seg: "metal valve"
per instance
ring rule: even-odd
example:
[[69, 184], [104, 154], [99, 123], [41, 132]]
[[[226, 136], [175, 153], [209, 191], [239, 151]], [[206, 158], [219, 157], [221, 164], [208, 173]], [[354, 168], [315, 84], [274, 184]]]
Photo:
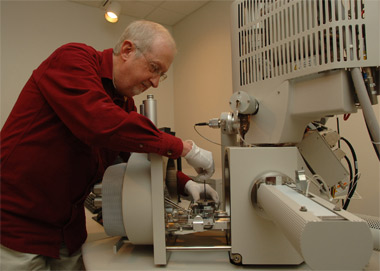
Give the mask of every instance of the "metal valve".
[[259, 105], [258, 101], [247, 93], [243, 91], [238, 91], [233, 94], [230, 99], [230, 105], [233, 110], [233, 111], [237, 111], [241, 114], [249, 114], [253, 115], [257, 113], [259, 109]]

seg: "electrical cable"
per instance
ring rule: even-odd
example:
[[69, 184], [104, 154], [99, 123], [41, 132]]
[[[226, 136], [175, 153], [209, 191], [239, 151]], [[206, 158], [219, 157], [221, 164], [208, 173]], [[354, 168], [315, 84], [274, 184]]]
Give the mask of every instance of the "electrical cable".
[[[344, 157], [345, 161], [346, 160], [349, 170], [350, 178], [349, 177], [350, 183], [352, 179], [353, 181], [353, 171], [351, 162], [347, 156], [346, 154]], [[344, 205], [344, 201], [342, 199], [342, 206]], [[343, 187], [342, 188], [343, 190]], [[334, 194], [335, 196], [335, 193]]]
[[[355, 192], [357, 186], [357, 182], [360, 176], [360, 174], [358, 170], [358, 163], [356, 154], [353, 147], [349, 141], [343, 137], [342, 136], [338, 142], [339, 149], [340, 147], [340, 140], [344, 141], [348, 146], [349, 147], [352, 154], [353, 160], [355, 167], [355, 175], [353, 175], [352, 164], [348, 157], [344, 155], [344, 157], [347, 162], [349, 170], [350, 176], [349, 183], [350, 183], [346, 198], [346, 201], [342, 200], [342, 205], [344, 209], [347, 209], [351, 199], [353, 196]], [[337, 118], [337, 130], [339, 135], [340, 133], [339, 129], [340, 127], [339, 122], [339, 118]], [[310, 169], [311, 169], [309, 165], [307, 165], [310, 171]], [[323, 125], [322, 126], [326, 128], [328, 128]], [[312, 172], [311, 170], [312, 174], [316, 174]]]
[[351, 114], [344, 114], [343, 119], [345, 121], [347, 121], [349, 118]]
[[208, 123], [197, 123], [196, 125], [195, 123], [193, 127], [194, 129], [198, 134], [200, 136], [204, 139], [214, 144], [221, 146], [223, 146], [222, 144], [215, 142], [207, 138], [201, 134], [200, 133], [196, 128], [196, 126], [205, 126], [207, 125], [208, 127]]
[[[360, 179], [361, 175], [361, 173], [359, 172], [353, 177], [356, 178], [358, 181]], [[357, 192], [354, 192], [356, 191], [352, 192], [353, 187], [349, 188], [349, 189], [348, 193], [352, 193], [353, 194]], [[356, 183], [357, 185], [357, 180]]]
[[[351, 195], [357, 194], [359, 197], [360, 199], [361, 197], [355, 190], [354, 192], [352, 191], [353, 187], [352, 185], [348, 190], [347, 194], [348, 192], [348, 194], [351, 193], [353, 194]], [[358, 174], [354, 175], [354, 179], [355, 177], [358, 181], [360, 179], [361, 175], [361, 174], [359, 171]], [[344, 205], [343, 196], [337, 196], [339, 197], [335, 197], [335, 199], [342, 199], [343, 203], [342, 205]], [[345, 198], [348, 196], [346, 195], [344, 198]], [[350, 182], [352, 181], [354, 180], [350, 180]], [[353, 199], [353, 196], [352, 197]]]
[[340, 140], [342, 140], [346, 143], [349, 148], [351, 152], [354, 164], [354, 175], [353, 179], [350, 180], [349, 190], [348, 191], [346, 199], [344, 203], [343, 208], [345, 210], [347, 210], [348, 207], [351, 199], [355, 192], [359, 175], [358, 164], [357, 157], [355, 151], [353, 147], [349, 141], [343, 137], [341, 137]]
[[352, 166], [351, 162], [347, 156], [345, 155], [344, 157], [347, 163], [349, 169], [350, 179], [351, 181], [353, 178], [353, 173]]
[[252, 145], [245, 141], [245, 140], [241, 134], [239, 130], [238, 135], [240, 139], [245, 145], [246, 146], [254, 146]]
[[[219, 143], [213, 141], [207, 138], [201, 134], [200, 133], [196, 128], [196, 126], [208, 126], [209, 124], [205, 122], [203, 122], [199, 123], [194, 124], [193, 129], [194, 127], [194, 129], [198, 134], [200, 136], [206, 140], [210, 142], [219, 146], [226, 146]], [[239, 130], [238, 132], [238, 136], [240, 137], [241, 141], [245, 143], [247, 147], [248, 146], [252, 146], [250, 147], [256, 146], [251, 144], [247, 143], [241, 134]]]
[[196, 123], [195, 126], [208, 126], [208, 123], [206, 122], [202, 122], [200, 123]]

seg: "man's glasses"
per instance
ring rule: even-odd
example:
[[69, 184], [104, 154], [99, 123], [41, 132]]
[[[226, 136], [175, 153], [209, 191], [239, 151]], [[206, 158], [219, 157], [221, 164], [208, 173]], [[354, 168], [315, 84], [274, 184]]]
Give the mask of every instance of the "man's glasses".
[[165, 80], [167, 77], [167, 75], [161, 71], [161, 69], [158, 64], [148, 59], [145, 55], [141, 50], [139, 47], [135, 46], [137, 50], [139, 50], [142, 55], [143, 55], [147, 62], [149, 66], [149, 71], [153, 74], [160, 77], [159, 81], [161, 82]]

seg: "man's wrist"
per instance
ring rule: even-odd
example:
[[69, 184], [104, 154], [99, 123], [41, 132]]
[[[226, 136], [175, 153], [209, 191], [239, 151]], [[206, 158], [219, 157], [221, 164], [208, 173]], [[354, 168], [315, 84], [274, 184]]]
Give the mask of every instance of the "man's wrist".
[[183, 144], [183, 150], [181, 156], [183, 157], [187, 155], [191, 150], [193, 145], [193, 142], [189, 140], [184, 141], [182, 142]]

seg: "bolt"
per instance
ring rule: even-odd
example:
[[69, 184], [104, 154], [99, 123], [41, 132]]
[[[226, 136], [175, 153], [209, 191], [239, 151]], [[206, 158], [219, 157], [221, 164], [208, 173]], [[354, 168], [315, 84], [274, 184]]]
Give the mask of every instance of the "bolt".
[[301, 206], [300, 211], [305, 212], [307, 212], [307, 210], [306, 206]]

